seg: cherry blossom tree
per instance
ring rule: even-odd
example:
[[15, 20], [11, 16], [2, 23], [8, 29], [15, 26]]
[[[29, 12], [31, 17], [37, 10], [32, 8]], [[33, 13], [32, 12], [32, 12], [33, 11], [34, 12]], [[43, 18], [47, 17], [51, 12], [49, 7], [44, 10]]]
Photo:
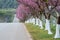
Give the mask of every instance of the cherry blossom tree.
[[60, 26], [60, 20], [59, 22], [60, 18], [60, 11], [59, 13], [60, 7], [60, 0], [49, 0], [50, 6], [52, 7], [51, 10], [52, 11], [55, 9], [56, 10], [57, 18], [56, 30], [56, 33], [54, 38], [60, 38], [60, 31], [59, 33], [60, 29], [59, 30]]
[[[50, 18], [52, 14], [53, 16], [53, 13], [51, 12], [55, 11], [57, 15], [57, 19], [59, 20], [57, 20], [56, 33], [55, 38], [60, 38], [60, 34], [58, 28], [59, 30], [60, 23], [59, 19], [60, 21], [60, 13], [59, 15], [60, 11], [59, 13], [60, 7], [60, 0], [17, 0], [19, 5], [17, 9], [17, 16], [20, 20], [24, 21], [28, 19], [26, 18], [33, 16], [34, 18], [33, 17], [32, 21], [34, 24], [37, 23], [35, 24], [41, 26], [41, 29], [43, 29], [42, 24], [42, 20], [41, 22], [40, 16], [41, 18], [43, 13], [46, 19], [45, 31], [46, 30], [48, 30], [48, 34], [52, 34], [50, 27]], [[30, 20], [30, 19], [29, 18], [29, 20]], [[36, 21], [36, 22], [35, 23], [35, 21]], [[40, 23], [39, 24], [39, 22], [40, 22]], [[58, 35], [59, 35], [59, 36], [58, 37]]]
[[20, 4], [18, 7], [16, 13], [17, 11], [16, 15], [19, 20], [20, 18], [20, 21], [25, 22], [23, 21], [27, 20], [28, 16], [30, 16], [31, 10], [30, 12], [30, 8], [25, 6], [24, 4]]
[[[60, 18], [60, 13], [59, 15], [60, 11], [59, 13], [60, 7], [60, 0], [48, 0], [46, 3], [46, 7], [45, 12], [47, 8], [48, 11], [46, 12], [52, 15], [54, 14], [52, 12], [55, 10], [57, 16], [57, 20], [56, 31], [55, 38], [60, 38], [60, 31], [59, 33], [60, 29], [59, 30], [60, 26], [60, 20], [59, 22]], [[45, 16], [47, 17], [48, 15]], [[50, 8], [49, 9], [49, 7], [50, 7]], [[49, 18], [50, 17], [48, 17], [48, 18]]]
[[[25, 13], [23, 13], [23, 15], [25, 14], [26, 17], [26, 14], [28, 14], [29, 11], [30, 11], [30, 13], [33, 16], [36, 15], [39, 10], [39, 8], [38, 5], [35, 3], [36, 2], [36, 0], [34, 0], [32, 1], [32, 0], [17, 0], [20, 6], [18, 6], [18, 8], [17, 8], [17, 15], [19, 12], [21, 12], [21, 14], [20, 15], [22, 14], [22, 12], [21, 11], [23, 11], [23, 10], [18, 11], [21, 7], [20, 6], [21, 6], [21, 4], [25, 5], [25, 7], [21, 9], [25, 9], [26, 8], [27, 10], [29, 10], [29, 11], [24, 11], [24, 12], [26, 12], [26, 14]], [[29, 9], [27, 9], [27, 7], [29, 7]], [[23, 17], [23, 16], [22, 16]], [[22, 18], [21, 19], [22, 19]]]

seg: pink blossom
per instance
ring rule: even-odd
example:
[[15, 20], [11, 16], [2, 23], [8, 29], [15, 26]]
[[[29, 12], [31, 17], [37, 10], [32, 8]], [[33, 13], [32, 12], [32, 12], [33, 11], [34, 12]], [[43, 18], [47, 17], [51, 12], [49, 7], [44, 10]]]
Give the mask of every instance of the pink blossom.
[[18, 3], [30, 6], [31, 7], [38, 11], [39, 9], [38, 5], [35, 3], [37, 0], [17, 0], [18, 2]]
[[24, 20], [26, 16], [27, 16], [31, 13], [30, 8], [22, 4], [20, 4], [16, 10], [17, 19], [18, 17], [20, 20]]

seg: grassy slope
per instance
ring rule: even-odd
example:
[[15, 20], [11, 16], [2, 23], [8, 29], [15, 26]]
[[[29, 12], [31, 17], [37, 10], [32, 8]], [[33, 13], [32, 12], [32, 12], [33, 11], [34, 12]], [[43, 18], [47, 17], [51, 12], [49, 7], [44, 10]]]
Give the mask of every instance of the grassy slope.
[[55, 31], [55, 26], [52, 26], [51, 24], [51, 29], [53, 33], [54, 34], [50, 35], [47, 33], [48, 32], [43, 29], [42, 31], [39, 27], [40, 26], [38, 26], [31, 24], [25, 24], [32, 37], [34, 40], [60, 40], [60, 39], [54, 39]]

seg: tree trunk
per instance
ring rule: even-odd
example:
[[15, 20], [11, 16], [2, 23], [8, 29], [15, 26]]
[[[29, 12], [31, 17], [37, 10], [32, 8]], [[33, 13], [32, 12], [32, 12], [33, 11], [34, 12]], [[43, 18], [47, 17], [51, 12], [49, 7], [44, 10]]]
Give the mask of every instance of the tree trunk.
[[40, 13], [38, 18], [40, 19], [38, 21], [40, 29], [43, 29], [42, 18], [42, 13]]
[[56, 33], [54, 38], [60, 38], [60, 16], [56, 19], [58, 19], [57, 22], [56, 29]]
[[33, 19], [31, 20], [34, 25], [35, 23], [35, 18], [31, 18]]
[[39, 19], [39, 23], [40, 29], [43, 29], [42, 21]]
[[30, 23], [30, 19], [29, 19], [24, 22], [26, 23]]
[[49, 31], [48, 32], [48, 34], [52, 34], [50, 26], [50, 16], [51, 16], [48, 12], [46, 15], [45, 13], [46, 22], [45, 26], [45, 30]]
[[36, 25], [39, 25], [39, 18], [36, 17]]

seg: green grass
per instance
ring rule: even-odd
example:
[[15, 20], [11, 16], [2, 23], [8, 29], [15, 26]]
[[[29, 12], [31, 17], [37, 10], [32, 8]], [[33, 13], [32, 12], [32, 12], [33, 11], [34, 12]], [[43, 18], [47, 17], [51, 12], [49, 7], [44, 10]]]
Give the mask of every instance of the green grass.
[[[30, 24], [25, 24], [27, 28], [33, 39], [34, 40], [60, 40], [60, 39], [54, 39], [55, 31], [56, 27], [51, 25], [51, 29], [53, 33], [54, 34], [50, 35], [47, 33], [48, 32], [43, 29], [40, 29], [40, 27], [36, 25], [31, 24], [29, 23]], [[45, 27], [44, 26], [44, 28], [45, 28]]]

